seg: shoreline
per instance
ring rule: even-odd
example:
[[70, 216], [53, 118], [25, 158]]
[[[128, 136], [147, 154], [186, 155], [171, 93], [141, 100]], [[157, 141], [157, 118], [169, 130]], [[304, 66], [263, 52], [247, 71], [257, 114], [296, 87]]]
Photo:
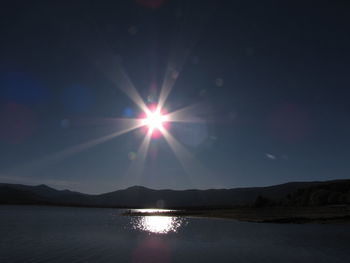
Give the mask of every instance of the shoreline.
[[129, 210], [121, 214], [124, 216], [163, 216], [186, 217], [200, 217], [237, 220], [242, 222], [265, 223], [294, 224], [305, 224], [309, 223], [320, 224], [350, 224], [350, 206], [329, 206], [325, 207], [275, 207], [253, 208], [249, 207], [243, 208], [220, 209], [193, 210], [189, 209], [168, 211], [143, 212], [138, 209], [138, 211]]

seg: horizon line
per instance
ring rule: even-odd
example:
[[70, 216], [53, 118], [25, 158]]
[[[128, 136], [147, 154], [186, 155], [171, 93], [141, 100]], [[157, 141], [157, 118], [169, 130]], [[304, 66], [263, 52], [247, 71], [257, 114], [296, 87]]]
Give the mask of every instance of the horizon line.
[[133, 188], [143, 188], [148, 190], [157, 191], [179, 191], [177, 192], [184, 191], [199, 191], [222, 190], [233, 190], [238, 189], [261, 188], [266, 188], [279, 186], [288, 184], [297, 183], [321, 183], [341, 181], [350, 181], [350, 179], [333, 179], [331, 180], [326, 180], [304, 181], [291, 181], [283, 183], [261, 186], [254, 186], [227, 188], [217, 188], [197, 189], [193, 188], [183, 189], [171, 189], [167, 188], [157, 189], [151, 188], [141, 185], [135, 185], [120, 189], [117, 189], [113, 191], [110, 191], [97, 194], [87, 193], [82, 192], [68, 189], [58, 189], [49, 185], [45, 184], [38, 184], [32, 185], [34, 184], [12, 183], [6, 183], [0, 182], [0, 185], [17, 185], [24, 186], [37, 187], [44, 186], [52, 189], [58, 191], [68, 191], [82, 194], [87, 195], [95, 196], [107, 194], [119, 191], [124, 191]]

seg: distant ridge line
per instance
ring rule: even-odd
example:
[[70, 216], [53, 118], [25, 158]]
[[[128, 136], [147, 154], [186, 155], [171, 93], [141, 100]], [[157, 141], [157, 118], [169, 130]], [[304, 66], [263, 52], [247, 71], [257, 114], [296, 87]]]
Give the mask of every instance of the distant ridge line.
[[[205, 207], [227, 207], [253, 205], [260, 197], [260, 201], [265, 199], [264, 204], [305, 205], [315, 202], [314, 198], [319, 198], [323, 203], [326, 198], [328, 203], [340, 203], [350, 201], [350, 180], [344, 179], [327, 181], [297, 182], [290, 182], [276, 185], [259, 187], [245, 187], [226, 189], [210, 189], [202, 190], [198, 189], [176, 190], [166, 189], [160, 190], [152, 189], [142, 186], [133, 186], [122, 190], [118, 190], [101, 194], [87, 194], [66, 190], [58, 190], [46, 185], [42, 184], [36, 186], [17, 184], [0, 183], [0, 204], [27, 204], [50, 205], [78, 206], [101, 207], [158, 207], [162, 208]], [[324, 195], [331, 195], [329, 198]]]

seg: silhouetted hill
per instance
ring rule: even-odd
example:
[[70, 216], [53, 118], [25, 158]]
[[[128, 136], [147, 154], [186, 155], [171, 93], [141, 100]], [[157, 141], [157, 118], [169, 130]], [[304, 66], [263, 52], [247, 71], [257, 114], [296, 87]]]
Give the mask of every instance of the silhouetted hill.
[[263, 195], [269, 198], [279, 198], [297, 189], [314, 184], [315, 183], [289, 183], [285, 184], [267, 187], [244, 188], [230, 189], [191, 190], [184, 190], [180, 191], [170, 190], [154, 190], [143, 187], [133, 187], [123, 190], [116, 191], [100, 195], [96, 197], [96, 202], [100, 205], [138, 207], [163, 207], [215, 207], [228, 207], [248, 204], [254, 202], [258, 195]]
[[45, 185], [32, 186], [17, 184], [0, 184], [0, 204], [36, 204], [57, 204], [68, 205], [73, 204], [88, 205], [90, 201], [90, 195], [80, 193], [67, 190], [57, 190], [53, 188], [49, 187]]
[[[98, 195], [92, 195], [84, 194], [67, 190], [59, 190], [43, 185], [33, 186], [14, 184], [0, 184], [0, 204], [39, 204], [62, 205], [87, 206], [108, 207], [148, 207], [171, 208], [232, 207], [242, 205], [253, 205], [257, 206], [278, 205], [298, 206], [305, 205], [339, 204], [350, 201], [350, 180], [335, 180], [337, 181], [317, 182], [294, 182], [266, 187], [259, 187], [228, 189], [190, 190], [155, 190], [140, 186], [134, 186], [126, 189]], [[327, 202], [323, 201], [327, 198]]]
[[11, 185], [0, 185], [0, 203], [3, 204], [43, 204], [45, 203], [45, 199], [39, 195], [31, 191], [27, 191], [21, 190], [16, 188]]

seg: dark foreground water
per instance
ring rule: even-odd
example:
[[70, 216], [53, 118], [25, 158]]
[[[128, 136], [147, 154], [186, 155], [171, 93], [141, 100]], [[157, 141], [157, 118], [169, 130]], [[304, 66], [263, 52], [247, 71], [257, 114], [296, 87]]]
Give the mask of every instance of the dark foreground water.
[[0, 206], [0, 262], [114, 262], [256, 262], [281, 262], [285, 263], [290, 262], [350, 262], [350, 225], [292, 225], [247, 223], [230, 220], [195, 218], [184, 219], [167, 217], [139, 217], [135, 218], [119, 216], [122, 210], [110, 209], [22, 206]]

